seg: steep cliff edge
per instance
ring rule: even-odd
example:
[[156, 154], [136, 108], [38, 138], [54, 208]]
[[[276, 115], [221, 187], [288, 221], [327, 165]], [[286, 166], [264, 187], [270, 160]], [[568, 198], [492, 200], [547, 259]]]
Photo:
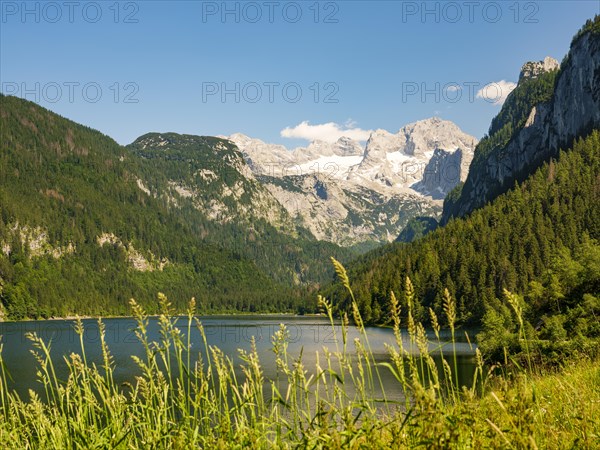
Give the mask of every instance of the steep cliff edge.
[[588, 135], [594, 128], [600, 128], [600, 18], [596, 17], [586, 25], [573, 41], [569, 53], [557, 71], [549, 59], [539, 63], [527, 63], [523, 68], [518, 86], [509, 96], [501, 111], [491, 124], [489, 136], [483, 139], [478, 146], [465, 183], [449, 195], [445, 202], [442, 223], [447, 223], [451, 217], [462, 217], [481, 207], [509, 189], [532, 173], [544, 162], [557, 155], [560, 148], [568, 148], [576, 137]]

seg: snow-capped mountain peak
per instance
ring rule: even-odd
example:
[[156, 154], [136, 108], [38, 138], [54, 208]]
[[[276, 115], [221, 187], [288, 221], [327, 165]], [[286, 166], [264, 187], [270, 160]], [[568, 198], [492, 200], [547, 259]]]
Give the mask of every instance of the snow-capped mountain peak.
[[402, 190], [411, 188], [427, 195], [416, 183], [423, 180], [426, 169], [436, 170], [428, 165], [437, 151], [440, 158], [443, 152], [453, 154], [456, 150], [461, 149], [460, 158], [452, 159], [452, 163], [460, 166], [455, 170], [462, 175], [453, 182], [445, 182], [441, 191], [436, 193], [436, 198], [445, 193], [465, 177], [477, 142], [475, 138], [465, 133], [454, 123], [434, 117], [409, 124], [403, 127], [395, 134], [380, 129], [372, 133], [366, 145], [364, 157], [359, 166], [352, 171], [349, 179], [370, 183], [379, 183], [386, 187], [390, 187]]
[[384, 241], [396, 236], [409, 219], [416, 215], [441, 213], [441, 199], [460, 181], [465, 180], [477, 140], [464, 132], [454, 123], [434, 117], [408, 124], [395, 133], [382, 129], [374, 130], [365, 144], [347, 137], [341, 137], [336, 142], [314, 141], [307, 146], [289, 150], [282, 145], [272, 144], [237, 133], [227, 138], [237, 145], [252, 170], [286, 209], [318, 238], [348, 244], [369, 240]]

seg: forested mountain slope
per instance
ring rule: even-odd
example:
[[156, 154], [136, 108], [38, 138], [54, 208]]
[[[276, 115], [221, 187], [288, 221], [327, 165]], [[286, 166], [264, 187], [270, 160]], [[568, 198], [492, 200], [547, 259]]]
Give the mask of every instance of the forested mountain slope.
[[[582, 136], [564, 151], [540, 153], [557, 156], [544, 161], [519, 183], [513, 182], [511, 189], [464, 218], [451, 220], [426, 236], [410, 244], [398, 243], [383, 247], [363, 256], [348, 267], [350, 278], [360, 307], [366, 319], [373, 322], [384, 322], [392, 289], [403, 300], [405, 277], [410, 277], [415, 287], [415, 298], [422, 300], [416, 312], [419, 319], [428, 320], [429, 306], [442, 318], [443, 292], [446, 287], [457, 302], [459, 320], [464, 324], [480, 325], [491, 317], [500, 317], [497, 331], [503, 328], [503, 318], [508, 315], [504, 289], [524, 295], [523, 308], [534, 327], [544, 329], [547, 319], [560, 330], [586, 334], [600, 333], [595, 318], [600, 311], [600, 142], [599, 131], [585, 124], [580, 128]], [[515, 100], [527, 102], [546, 97], [557, 76], [561, 83], [572, 84], [587, 77], [578, 77], [576, 67], [571, 67], [570, 71], [549, 73], [519, 85], [512, 95], [513, 103], [509, 102], [492, 124], [492, 129], [501, 130], [514, 121], [519, 122]], [[574, 45], [599, 39], [597, 20], [588, 23], [575, 39]], [[332, 297], [341, 312], [347, 310], [349, 299], [341, 286], [334, 286], [324, 293]], [[579, 61], [586, 66], [592, 62], [579, 56]], [[474, 165], [487, 163], [488, 159], [480, 154], [480, 162]], [[499, 150], [492, 150], [489, 155], [499, 154]]]
[[[128, 312], [128, 298], [135, 297], [153, 309], [157, 292], [163, 291], [180, 307], [194, 295], [204, 310], [295, 310], [300, 292], [331, 276], [326, 257], [334, 253], [345, 260], [348, 253], [330, 244], [303, 237], [308, 234], [295, 226], [266, 191], [250, 179], [244, 178], [244, 162], [234, 146], [222, 139], [168, 135], [173, 144], [160, 150], [135, 144], [126, 149], [99, 132], [65, 119], [33, 103], [13, 97], [0, 96], [0, 300], [0, 313], [10, 318], [61, 316], [69, 314], [115, 314]], [[236, 211], [250, 211], [227, 221], [217, 214], [228, 212], [210, 203], [218, 201]], [[279, 213], [281, 226], [277, 228], [264, 220], [264, 215]], [[240, 199], [224, 194], [225, 187], [239, 188]], [[209, 182], [201, 179], [201, 174], [219, 179], [219, 183], [209, 190]], [[190, 146], [178, 146], [184, 141], [192, 142]], [[160, 134], [145, 137], [148, 142]]]
[[[355, 294], [368, 320], [379, 321], [384, 319], [382, 312], [388, 311], [389, 292], [403, 293], [405, 276], [410, 277], [415, 287], [417, 298], [421, 299], [420, 319], [428, 319], [427, 307], [431, 307], [441, 316], [443, 291], [446, 287], [457, 301], [459, 319], [464, 322], [479, 323], [487, 308], [496, 304], [503, 298], [503, 289], [526, 294], [543, 286], [559, 290], [558, 296], [567, 297], [570, 292], [597, 293], [600, 286], [600, 260], [596, 260], [588, 269], [587, 275], [572, 273], [566, 278], [564, 263], [583, 258], [578, 264], [583, 268], [585, 258], [600, 257], [598, 242], [600, 235], [600, 134], [596, 131], [586, 139], [577, 142], [571, 151], [560, 153], [559, 159], [546, 164], [525, 182], [495, 200], [492, 204], [478, 210], [466, 219], [454, 220], [421, 239], [410, 244], [394, 244], [364, 256], [349, 267], [349, 274]], [[348, 299], [341, 288], [335, 290], [336, 302], [342, 311], [346, 308]], [[542, 289], [536, 295], [543, 299], [545, 294]]]
[[298, 224], [248, 167], [241, 153], [233, 143], [218, 138], [168, 133], [148, 133], [127, 146], [137, 174], [140, 187], [150, 196], [161, 199], [187, 223], [197, 224], [200, 238], [204, 241], [224, 247], [243, 258], [251, 260], [265, 273], [275, 280], [293, 286], [304, 286], [316, 284], [326, 280], [332, 274], [327, 260], [330, 255], [337, 255], [346, 260], [353, 254], [350, 249], [343, 249], [332, 243], [316, 240], [309, 231]]
[[569, 52], [559, 69], [540, 74], [530, 73], [528, 64], [523, 68], [518, 86], [508, 97], [499, 114], [492, 122], [488, 135], [481, 140], [477, 147], [464, 185], [458, 185], [445, 201], [442, 223], [447, 223], [451, 217], [461, 217], [484, 205], [514, 186], [515, 182], [523, 181], [543, 163], [556, 156], [560, 148], [569, 148], [577, 137], [584, 136], [600, 126], [600, 20], [598, 15], [594, 20], [590, 20], [574, 38]]

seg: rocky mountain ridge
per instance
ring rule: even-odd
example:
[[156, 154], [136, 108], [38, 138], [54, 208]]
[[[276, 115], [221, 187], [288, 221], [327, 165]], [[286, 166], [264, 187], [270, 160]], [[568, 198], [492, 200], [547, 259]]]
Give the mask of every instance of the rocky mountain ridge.
[[252, 172], [284, 207], [297, 223], [311, 231], [316, 238], [330, 241], [345, 246], [366, 243], [388, 242], [394, 240], [412, 217], [425, 215], [438, 216], [441, 211], [441, 201], [456, 184], [465, 179], [477, 140], [462, 131], [453, 123], [435, 117], [406, 125], [395, 134], [381, 129], [373, 132], [365, 145], [344, 136], [333, 143], [318, 141], [291, 151], [280, 145], [270, 144], [238, 133], [228, 137], [241, 151]]
[[534, 61], [525, 63], [522, 68], [520, 72], [519, 79], [519, 83], [529, 79], [533, 79], [539, 77], [541, 74], [559, 69], [560, 65], [558, 61], [551, 57], [547, 56], [541, 61]]
[[600, 32], [597, 25], [590, 25], [590, 30], [577, 36], [573, 41], [569, 53], [558, 70], [555, 60], [547, 58], [542, 62], [524, 64], [519, 85], [508, 97], [499, 115], [492, 123], [489, 136], [483, 139], [476, 150], [473, 164], [463, 187], [453, 194], [453, 200], [445, 202], [442, 222], [446, 223], [452, 217], [460, 217], [468, 214], [514, 186], [543, 163], [558, 155], [559, 150], [568, 148], [576, 137], [584, 137], [594, 129], [600, 127]]

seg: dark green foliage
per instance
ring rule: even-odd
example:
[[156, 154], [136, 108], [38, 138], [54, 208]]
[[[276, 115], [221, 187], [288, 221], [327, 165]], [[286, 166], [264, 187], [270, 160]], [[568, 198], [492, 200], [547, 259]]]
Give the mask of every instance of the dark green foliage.
[[[444, 200], [443, 208], [444, 214], [448, 215], [453, 214], [457, 207], [458, 202], [460, 202], [462, 193], [464, 186], [465, 182], [460, 182], [449, 192]], [[441, 220], [444, 221], [446, 217], [442, 216]]]
[[542, 74], [536, 78], [526, 80], [520, 83], [518, 87], [509, 94], [500, 112], [492, 121], [488, 135], [481, 140], [476, 147], [473, 160], [469, 170], [475, 173], [493, 153], [502, 151], [519, 130], [523, 128], [534, 105], [551, 100], [553, 93], [558, 71], [550, 71]]
[[[485, 173], [485, 166], [491, 157], [500, 155], [512, 140], [524, 126], [533, 107], [541, 103], [551, 101], [559, 71], [551, 71], [540, 75], [536, 78], [525, 80], [519, 83], [519, 86], [510, 93], [500, 112], [492, 121], [488, 135], [481, 140], [476, 147], [473, 160], [469, 169], [469, 174]], [[469, 199], [473, 188], [473, 183], [470, 176], [466, 182], [449, 193], [444, 202], [444, 211], [442, 223], [446, 223], [451, 217], [457, 215], [457, 208], [463, 199]], [[511, 187], [505, 183], [492, 188], [486, 200], [491, 200]]]
[[[560, 69], [540, 74], [534, 78], [520, 80], [518, 85], [508, 96], [500, 112], [492, 121], [488, 135], [483, 138], [476, 147], [474, 157], [469, 169], [469, 175], [463, 187], [445, 200], [441, 223], [445, 224], [453, 217], [462, 216], [483, 205], [509, 190], [516, 182], [521, 183], [544, 162], [556, 157], [560, 147], [566, 148], [571, 146], [574, 138], [585, 136], [599, 125], [592, 123], [580, 123], [574, 136], [560, 136], [559, 141], [555, 142], [544, 135], [538, 136], [540, 144], [531, 144], [536, 147], [527, 160], [527, 165], [502, 176], [490, 175], [489, 166], [499, 164], [507, 154], [507, 149], [513, 140], [521, 138], [523, 129], [534, 107], [541, 106], [552, 109], [554, 105], [554, 96], [555, 88], [560, 85], [561, 78], [566, 73], [576, 73], [578, 68], [569, 66], [571, 52], [579, 39], [586, 36], [597, 41], [600, 16], [596, 16], [593, 20], [589, 20], [574, 38], [569, 53], [565, 58]], [[509, 159], [520, 157], [511, 153]], [[590, 54], [589, 58], [595, 58], [594, 54]], [[491, 176], [483, 178], [486, 173]], [[555, 115], [559, 112], [554, 110]]]
[[[600, 295], [600, 132], [582, 123], [580, 139], [568, 144], [573, 149], [565, 154], [557, 148], [538, 148], [536, 160], [511, 178], [486, 180], [486, 195], [477, 197], [471, 174], [486, 174], [486, 165], [502, 159], [502, 152], [524, 126], [533, 106], [551, 101], [557, 81], [563, 75], [561, 71], [553, 71], [528, 80], [523, 80], [507, 99], [501, 111], [491, 124], [489, 134], [477, 146], [467, 182], [451, 191], [444, 204], [443, 227], [412, 244], [395, 244], [362, 257], [350, 268], [349, 275], [355, 286], [357, 299], [367, 318], [378, 321], [369, 313], [376, 309], [386, 310], [390, 290], [400, 294], [400, 303], [407, 310], [402, 287], [406, 276], [411, 278], [415, 287], [415, 298], [422, 299], [422, 313], [416, 317], [423, 321], [429, 307], [442, 317], [442, 292], [445, 287], [457, 301], [458, 320], [464, 324], [483, 326], [480, 338], [482, 348], [488, 356], [498, 359], [503, 357], [505, 349], [514, 354], [524, 350], [528, 357], [541, 355], [551, 361], [559, 361], [567, 354], [580, 351], [592, 353], [591, 348], [598, 348], [598, 299]], [[452, 219], [460, 210], [462, 200], [470, 202], [476, 198], [482, 208], [471, 212], [467, 219]], [[335, 296], [340, 313], [348, 308], [348, 299], [340, 288], [334, 286], [328, 294]], [[509, 296], [513, 304], [519, 299], [523, 323], [517, 322], [514, 311], [508, 307], [505, 290], [522, 294]], [[574, 42], [586, 33], [598, 34], [599, 17], [587, 23]], [[531, 339], [530, 348], [520, 348]]]
[[[136, 171], [152, 193], [167, 193], [177, 199], [178, 213], [186, 223], [196, 224], [202, 240], [230, 250], [239, 258], [251, 260], [264, 272], [276, 281], [290, 285], [300, 284], [305, 285], [327, 281], [332, 273], [328, 260], [330, 256], [347, 260], [353, 253], [328, 242], [316, 242], [308, 231], [300, 228], [294, 239], [289, 235], [297, 230], [279, 229], [256, 215], [247, 217], [237, 213], [244, 209], [252, 210], [261, 207], [253, 202], [266, 189], [258, 182], [250, 179], [241, 173], [245, 165], [242, 155], [236, 147], [228, 141], [212, 137], [181, 135], [174, 133], [151, 133], [140, 137], [127, 147], [135, 157]], [[219, 202], [236, 215], [235, 220], [215, 221], [205, 217], [213, 200]], [[174, 182], [194, 190], [193, 196], [188, 198], [178, 195], [170, 184]], [[225, 187], [243, 192], [238, 197], [222, 195]], [[277, 203], [266, 207], [280, 210], [280, 215], [284, 216], [288, 213]], [[215, 179], [206, 176], [206, 172], [217, 175]], [[159, 141], [160, 145], [147, 144]]]
[[[260, 181], [273, 184], [282, 188], [290, 192], [301, 193], [304, 191], [295, 183], [301, 183], [302, 177], [298, 176], [276, 177], [264, 175], [256, 176]], [[296, 181], [294, 182], [290, 180]]]
[[[457, 301], [458, 319], [464, 324], [479, 325], [483, 318], [489, 329], [512, 333], [508, 323], [515, 323], [505, 305], [503, 290], [524, 293], [532, 326], [541, 327], [532, 319], [566, 313], [564, 320], [555, 318], [547, 322], [546, 336], [561, 336], [560, 323], [569, 334], [578, 330], [587, 336], [597, 334], [593, 317], [600, 292], [600, 261], [598, 257], [600, 234], [600, 132], [594, 131], [587, 139], [577, 141], [571, 151], [560, 153], [558, 160], [552, 160], [523, 183], [465, 219], [456, 219], [412, 244], [392, 244], [362, 257], [349, 267], [349, 276], [358, 301], [365, 311], [388, 310], [389, 292], [393, 290], [403, 305], [403, 284], [406, 276], [410, 277], [415, 287], [415, 298], [422, 299], [423, 313], [419, 319], [426, 319], [426, 308], [431, 307], [442, 318], [441, 292], [446, 287]], [[334, 297], [340, 311], [347, 311], [348, 299], [341, 288], [333, 286], [327, 294]], [[491, 332], [501, 341], [506, 341], [498, 332]], [[572, 324], [581, 319], [581, 325]]]
[[[263, 221], [255, 223], [251, 231], [246, 223], [221, 224], [210, 220], [189, 201], [181, 198], [177, 207], [169, 199], [169, 180], [178, 180], [193, 186], [197, 168], [207, 168], [217, 173], [226, 184], [239, 182], [240, 173], [227, 163], [240, 155], [236, 148], [223, 140], [165, 134], [176, 144], [163, 151], [123, 147], [95, 130], [76, 124], [34, 104], [14, 97], [0, 96], [0, 244], [10, 247], [10, 255], [0, 252], [0, 302], [9, 318], [62, 316], [74, 313], [92, 315], [123, 314], [128, 312], [127, 301], [134, 296], [152, 312], [156, 309], [156, 292], [165, 292], [178, 308], [195, 295], [202, 311], [291, 311], [300, 307], [314, 309], [314, 303], [304, 301], [304, 292], [332, 274], [327, 258], [333, 255], [345, 261], [348, 253], [331, 244], [316, 242], [306, 236], [290, 237]], [[155, 271], [133, 270], [131, 258], [134, 249], [146, 259]], [[39, 239], [40, 233], [46, 236], [40, 241], [47, 249], [31, 255], [29, 243], [22, 240]], [[105, 233], [114, 234], [119, 242], [99, 245], [97, 238]], [[148, 196], [137, 184], [140, 179], [154, 194]], [[206, 197], [218, 195], [202, 185]], [[169, 261], [162, 271], [157, 268], [163, 260]], [[62, 248], [61, 257], [49, 253]], [[257, 187], [248, 185], [248, 191]]]
[[396, 240], [398, 242], [402, 242], [409, 243], [421, 238], [437, 228], [438, 223], [433, 217], [415, 217], [409, 221]]
[[[492, 138], [504, 128], [508, 127], [514, 130], [522, 128], [525, 123], [532, 108], [539, 103], [549, 101], [552, 97], [554, 90], [555, 82], [558, 71], [549, 71], [541, 74], [535, 78], [524, 80], [520, 83], [518, 89], [513, 90], [508, 96], [500, 112], [492, 121], [489, 131], [489, 138]], [[485, 149], [476, 149], [476, 153], [484, 153], [477, 158], [485, 157]]]
[[571, 45], [572, 45], [585, 34], [589, 32], [593, 34], [600, 34], [600, 15], [596, 15], [593, 19], [588, 19], [584, 25], [573, 38]]
[[531, 281], [522, 300], [527, 339], [530, 347], [526, 350], [518, 338], [516, 318], [507, 306], [500, 303], [492, 303], [484, 316], [482, 332], [478, 336], [482, 351], [491, 359], [503, 359], [505, 348], [509, 354], [523, 358], [528, 350], [533, 357], [547, 363], [559, 363], [574, 355], [596, 353], [600, 347], [600, 278], [600, 244], [587, 238], [572, 252], [565, 248], [560, 249], [539, 281]]

